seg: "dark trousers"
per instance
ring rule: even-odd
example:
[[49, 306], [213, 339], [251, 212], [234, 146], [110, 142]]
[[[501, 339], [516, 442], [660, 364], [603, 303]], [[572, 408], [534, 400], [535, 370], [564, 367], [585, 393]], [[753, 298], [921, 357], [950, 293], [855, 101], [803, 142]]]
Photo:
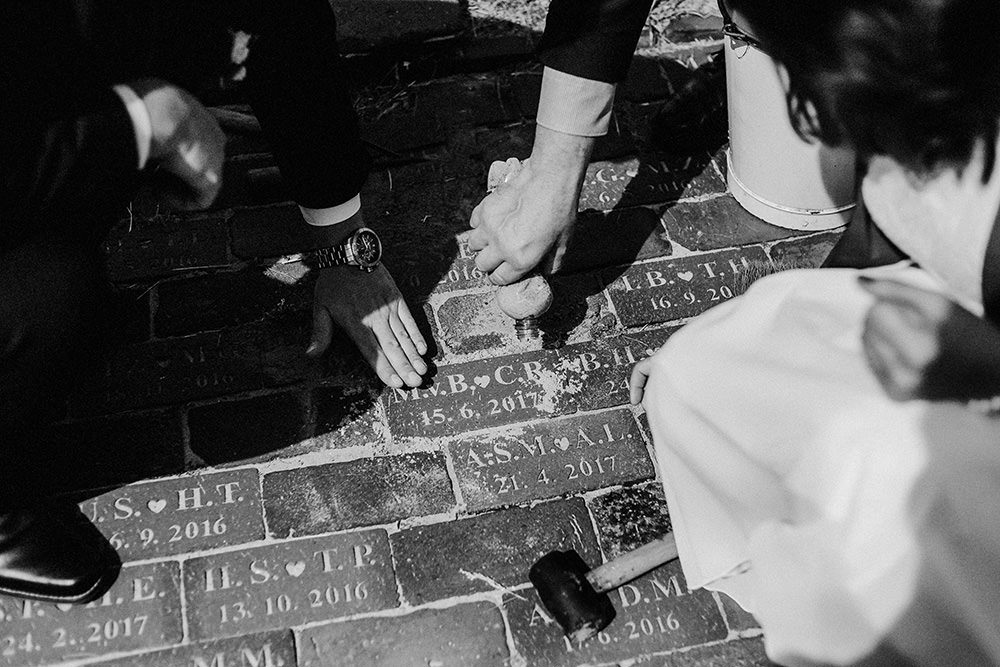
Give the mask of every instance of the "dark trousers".
[[[325, 0], [299, 0], [293, 4], [252, 0], [214, 0], [205, 4], [181, 0], [73, 1], [75, 35], [58, 35], [53, 44], [77, 44], [73, 57], [87, 61], [82, 68], [101, 86], [152, 75], [196, 91], [224, 77], [230, 43], [229, 29], [252, 33], [245, 89], [273, 149], [289, 191], [299, 203], [312, 207], [332, 206], [356, 195], [367, 175], [368, 163], [338, 57], [333, 14]], [[57, 413], [80, 378], [99, 364], [116, 327], [110, 289], [104, 276], [99, 243], [116, 216], [114, 210], [81, 210], [76, 202], [46, 202], [46, 213], [28, 214], [21, 220], [3, 220], [1, 224], [18, 229], [0, 244], [0, 508], [44, 494], [45, 470], [58, 465], [59, 452], [40, 448], [38, 426]], [[121, 182], [134, 184], [133, 174], [122, 174]], [[112, 192], [121, 183], [111, 181], [105, 185]], [[51, 212], [63, 210], [73, 213], [63, 216]]]

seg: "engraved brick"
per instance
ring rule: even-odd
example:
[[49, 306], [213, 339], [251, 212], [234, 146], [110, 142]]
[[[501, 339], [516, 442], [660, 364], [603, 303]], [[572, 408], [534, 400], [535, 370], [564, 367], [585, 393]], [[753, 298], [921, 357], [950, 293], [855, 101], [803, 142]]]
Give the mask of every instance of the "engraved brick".
[[45, 483], [62, 490], [77, 490], [85, 488], [99, 488], [143, 478], [178, 473], [184, 469], [183, 435], [179, 416], [171, 411], [100, 418], [50, 425], [41, 432], [33, 445], [36, 452], [47, 452], [46, 456], [53, 462], [44, 468]]
[[497, 607], [486, 601], [440, 609], [419, 610], [408, 615], [334, 623], [302, 630], [300, 642], [302, 649], [298, 664], [302, 667], [318, 667], [334, 664], [349, 664], [357, 667], [411, 664], [462, 667], [490, 667], [507, 664], [508, 656], [503, 620]]
[[0, 655], [0, 664], [15, 666], [39, 665], [98, 656], [102, 654], [142, 649], [158, 648], [178, 643], [182, 640], [182, 629], [178, 564], [171, 562], [161, 562], [123, 568], [116, 582], [101, 599], [83, 606], [44, 603], [0, 596], [0, 619], [3, 623], [0, 639], [4, 649]]
[[659, 667], [775, 667], [774, 663], [767, 659], [762, 638], [751, 638], [714, 644], [709, 646], [699, 647], [687, 651], [672, 653], [666, 656], [659, 656], [643, 663]]
[[488, 289], [480, 292], [459, 295], [446, 298], [437, 308], [437, 316], [441, 326], [441, 342], [450, 354], [467, 354], [479, 351], [502, 348], [516, 342], [513, 320], [501, 311], [496, 301], [496, 291]]
[[100, 667], [225, 667], [229, 666], [250, 667], [255, 665], [259, 667], [295, 667], [296, 657], [294, 636], [291, 630], [286, 630], [191, 644], [99, 663]]
[[777, 265], [789, 268], [819, 268], [842, 235], [842, 229], [813, 235], [805, 238], [775, 244], [770, 250], [771, 257]]
[[80, 508], [111, 542], [123, 560], [141, 560], [255, 541], [263, 538], [263, 516], [257, 470], [236, 470], [221, 473], [193, 475], [126, 486], [81, 503]]
[[400, 519], [444, 512], [454, 507], [455, 502], [443, 456], [435, 453], [419, 453], [393, 457], [383, 457], [288, 470], [265, 475], [264, 491], [268, 530], [274, 536], [308, 535], [354, 527], [390, 523]]
[[672, 528], [664, 494], [660, 483], [614, 490], [591, 500], [590, 507], [595, 519], [602, 548], [608, 558], [614, 558], [633, 550], [670, 532]]
[[224, 267], [230, 263], [227, 232], [224, 218], [218, 215], [185, 216], [165, 212], [146, 218], [120, 221], [109, 234], [105, 247], [108, 256], [107, 265], [109, 275], [113, 281], [124, 282], [178, 275], [184, 271], [202, 267]]
[[698, 202], [688, 202], [678, 203], [665, 209], [662, 214], [662, 222], [670, 234], [670, 238], [691, 251], [705, 251], [795, 237], [799, 232], [768, 224], [743, 209], [730, 194]]
[[569, 273], [629, 263], [637, 259], [645, 259], [670, 255], [672, 251], [672, 245], [656, 213], [647, 208], [636, 208], [602, 214], [587, 213], [579, 215], [559, 271]]
[[292, 541], [217, 554], [185, 561], [183, 567], [190, 636], [195, 640], [224, 637], [280, 628], [399, 606], [386, 533], [382, 530], [366, 531]]
[[313, 280], [309, 277], [292, 286], [266, 276], [259, 270], [247, 270], [236, 273], [220, 273], [210, 276], [178, 281], [163, 282], [157, 286], [157, 306], [154, 319], [155, 330], [158, 337], [170, 337], [229, 327], [273, 317], [287, 312], [308, 310], [312, 304]]
[[588, 168], [580, 198], [580, 210], [593, 209], [603, 211], [627, 207], [676, 201], [683, 198], [697, 197], [725, 192], [725, 185], [715, 168], [708, 153], [699, 156], [677, 157], [663, 154], [634, 157], [621, 160], [592, 163]]
[[620, 327], [617, 317], [610, 308], [608, 299], [603, 291], [600, 275], [594, 273], [550, 277], [549, 281], [553, 294], [553, 301], [548, 311], [537, 319], [543, 347], [557, 349], [565, 345], [592, 339], [604, 338], [617, 333]]
[[481, 271], [476, 267], [475, 260], [476, 254], [469, 249], [467, 237], [469, 233], [462, 233], [456, 239], [456, 253], [450, 265], [444, 270], [439, 272], [441, 276], [433, 288], [433, 293], [444, 293], [460, 289], [487, 288], [492, 285]]
[[635, 326], [657, 322], [668, 322], [694, 316], [735, 296], [740, 290], [740, 273], [745, 266], [754, 263], [769, 264], [762, 247], [752, 246], [738, 249], [685, 257], [667, 261], [657, 261], [631, 266], [623, 273], [608, 271], [606, 276], [608, 291], [624, 326]]
[[431, 437], [459, 434], [470, 430], [550, 418], [575, 412], [622, 405], [628, 402], [628, 376], [633, 365], [656, 348], [669, 332], [655, 329], [652, 333], [632, 334], [611, 339], [568, 345], [558, 350], [543, 350], [465, 363], [441, 366], [428, 387], [407, 390], [387, 389], [382, 396], [391, 432], [395, 438]]
[[439, 367], [428, 387], [404, 390], [387, 388], [382, 397], [393, 438], [430, 437], [459, 433], [475, 428], [482, 428], [549, 417], [574, 411], [571, 394], [580, 388], [566, 385], [557, 366], [560, 360], [558, 353], [541, 351], [518, 355]]
[[565, 636], [562, 629], [541, 604], [533, 588], [524, 592], [526, 600], [509, 599], [505, 605], [515, 645], [531, 666], [569, 665], [624, 662], [652, 653], [699, 645], [726, 638], [728, 632], [713, 596], [708, 591], [689, 591], [678, 562], [674, 561], [609, 593], [617, 612], [615, 620], [596, 637], [581, 645], [571, 643]]
[[306, 407], [299, 393], [281, 393], [234, 401], [221, 402], [190, 409], [188, 417], [191, 450], [207, 463], [216, 464], [244, 460], [266, 455], [301, 442], [307, 437], [308, 429]]
[[651, 477], [653, 469], [646, 447], [631, 412], [626, 409], [569, 417], [461, 439], [449, 445], [463, 497], [470, 510], [479, 510], [600, 488]]
[[[119, 349], [106, 363], [104, 372], [88, 380], [70, 402], [74, 413], [100, 413], [151, 406], [173, 404], [268, 387], [276, 387], [307, 379], [318, 379], [328, 372], [348, 375], [362, 363], [355, 354], [329, 354], [323, 362], [310, 360], [303, 352], [309, 337], [310, 314], [292, 315], [283, 319], [179, 338], [152, 341]], [[344, 346], [334, 346], [334, 350], [343, 350]]]
[[391, 539], [404, 599], [412, 604], [419, 605], [433, 600], [491, 590], [498, 584], [508, 588], [527, 583], [527, 573], [532, 563], [549, 551], [575, 549], [587, 562], [593, 562], [598, 554], [589, 515], [581, 499], [540, 504], [530, 509], [513, 508], [458, 521], [416, 527], [393, 534]]

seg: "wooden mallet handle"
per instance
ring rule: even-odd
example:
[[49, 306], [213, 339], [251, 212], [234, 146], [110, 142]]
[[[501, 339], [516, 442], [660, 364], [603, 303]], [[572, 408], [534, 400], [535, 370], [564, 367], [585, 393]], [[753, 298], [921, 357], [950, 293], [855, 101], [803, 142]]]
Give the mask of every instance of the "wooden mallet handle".
[[665, 563], [677, 558], [678, 554], [673, 533], [667, 533], [663, 537], [642, 546], [589, 571], [585, 576], [597, 593], [609, 592]]

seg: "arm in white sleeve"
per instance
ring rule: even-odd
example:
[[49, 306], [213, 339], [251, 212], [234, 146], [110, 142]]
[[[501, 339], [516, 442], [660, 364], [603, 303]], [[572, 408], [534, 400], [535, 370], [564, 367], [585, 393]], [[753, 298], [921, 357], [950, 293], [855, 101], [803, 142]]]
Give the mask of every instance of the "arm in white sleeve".
[[113, 86], [114, 92], [121, 98], [131, 119], [135, 131], [138, 159], [138, 170], [144, 169], [149, 157], [152, 139], [152, 122], [148, 110], [142, 100], [129, 86], [120, 84]]
[[545, 128], [559, 132], [580, 136], [594, 137], [607, 135], [616, 88], [615, 84], [583, 78], [546, 67], [543, 71], [543, 75], [536, 122]]

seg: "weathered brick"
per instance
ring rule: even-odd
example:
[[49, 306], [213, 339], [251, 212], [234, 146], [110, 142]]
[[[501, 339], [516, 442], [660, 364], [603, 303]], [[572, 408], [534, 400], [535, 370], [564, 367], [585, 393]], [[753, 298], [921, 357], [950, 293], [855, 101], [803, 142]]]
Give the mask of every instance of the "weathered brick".
[[74, 660], [123, 651], [158, 648], [178, 643], [182, 640], [182, 628], [178, 565], [172, 562], [161, 562], [123, 568], [116, 582], [102, 598], [83, 606], [44, 603], [0, 596], [0, 620], [4, 624], [0, 636], [4, 649], [0, 655], [0, 664], [22, 667]]
[[199, 474], [126, 486], [81, 503], [80, 508], [111, 542], [123, 560], [138, 560], [166, 556], [255, 541], [263, 538], [263, 514], [257, 470], [236, 470], [212, 474]]
[[731, 195], [727, 195], [695, 203], [684, 202], [675, 204], [665, 209], [662, 214], [662, 221], [669, 233], [671, 239], [691, 251], [705, 251], [755, 243], [759, 243], [794, 237], [800, 233], [765, 223], [742, 208]]
[[299, 393], [280, 393], [241, 400], [215, 403], [190, 409], [188, 417], [191, 450], [207, 463], [217, 464], [244, 460], [271, 454], [300, 442], [308, 436], [306, 407]]
[[192, 667], [211, 666], [224, 667], [231, 666], [250, 667], [256, 665], [260, 667], [294, 667], [296, 661], [295, 640], [291, 630], [285, 630], [190, 644], [154, 652], [135, 655], [105, 662], [99, 662], [100, 667]]
[[228, 240], [225, 219], [219, 215], [183, 216], [172, 213], [160, 213], [149, 218], [139, 218], [119, 222], [110, 233], [105, 245], [109, 278], [117, 282], [126, 282], [178, 275], [184, 271], [205, 267], [224, 267], [229, 265]]
[[672, 245], [656, 213], [650, 209], [634, 208], [602, 214], [587, 213], [579, 215], [560, 267], [560, 272], [570, 273], [629, 263], [633, 261], [672, 255]]
[[43, 483], [60, 490], [73, 490], [98, 488], [129, 482], [138, 479], [181, 472], [184, 466], [183, 437], [179, 415], [169, 411], [92, 419], [51, 425], [42, 430], [32, 447], [40, 454], [45, 451], [45, 458], [52, 463], [45, 466]]
[[659, 667], [776, 667], [766, 656], [762, 640], [758, 638], [752, 638], [721, 643], [692, 649], [688, 651], [672, 653], [666, 656], [661, 656], [651, 659], [647, 664]]
[[475, 511], [604, 487], [652, 477], [653, 468], [643, 440], [630, 410], [617, 410], [527, 425], [460, 439], [449, 445], [463, 497], [469, 509]]
[[[615, 328], [617, 321], [607, 306], [607, 301], [602, 292], [600, 281], [596, 275], [577, 274], [573, 276], [549, 278], [553, 294], [553, 303], [549, 310], [537, 319], [543, 347], [556, 348], [565, 344], [605, 334]], [[439, 340], [448, 353], [459, 355], [519, 345], [513, 320], [500, 309], [496, 301], [497, 289], [489, 286], [481, 291], [451, 296], [441, 301], [437, 307], [437, 318], [442, 328]]]
[[404, 616], [386, 617], [334, 623], [305, 629], [301, 632], [299, 666], [304, 667], [318, 667], [334, 664], [348, 664], [357, 667], [412, 664], [463, 667], [490, 667], [507, 664], [508, 656], [503, 620], [498, 609], [492, 603], [480, 602], [441, 609], [420, 610]]
[[753, 615], [744, 609], [725, 593], [717, 592], [716, 594], [719, 598], [722, 604], [728, 627], [734, 631], [741, 632], [749, 630], [759, 629], [760, 625]]
[[552, 550], [575, 549], [588, 563], [595, 560], [597, 552], [589, 515], [581, 499], [540, 504], [530, 509], [513, 508], [457, 521], [411, 528], [392, 535], [391, 542], [404, 598], [412, 604], [419, 605], [433, 600], [491, 590], [497, 585], [510, 588], [527, 582], [527, 570], [540, 557]]
[[458, 79], [435, 82], [415, 88], [415, 108], [422, 108], [424, 113], [431, 113], [441, 118], [448, 127], [499, 125], [520, 119], [520, 109], [510, 82], [506, 78], [493, 76], [472, 78], [464, 77]]
[[715, 168], [708, 153], [699, 156], [677, 157], [664, 154], [646, 155], [619, 160], [592, 163], [587, 170], [580, 198], [580, 210], [593, 209], [603, 211], [634, 206], [671, 202], [686, 198], [725, 193], [725, 185]]
[[773, 261], [779, 266], [785, 268], [816, 268], [820, 267], [834, 246], [839, 240], [843, 230], [836, 230], [813, 235], [800, 239], [778, 243], [771, 247], [770, 252]]
[[290, 541], [186, 560], [183, 565], [184, 587], [187, 604], [189, 635], [194, 640], [225, 637], [281, 628], [399, 606], [386, 532], [381, 529]]
[[505, 606], [515, 645], [531, 666], [569, 665], [622, 662], [652, 653], [702, 644], [724, 639], [728, 632], [714, 598], [706, 591], [689, 591], [679, 565], [675, 560], [609, 593], [617, 612], [615, 620], [596, 637], [581, 645], [571, 643], [557, 623], [541, 604], [534, 590], [526, 591], [525, 599], [510, 599]]
[[672, 260], [657, 261], [630, 266], [623, 272], [617, 269], [604, 272], [605, 282], [620, 319], [624, 326], [638, 326], [651, 323], [668, 322], [695, 316], [715, 305], [731, 298], [741, 292], [740, 272], [750, 264], [770, 265], [762, 247], [751, 246], [737, 249], [688, 256]]
[[608, 558], [614, 558], [633, 550], [670, 532], [672, 528], [668, 510], [661, 485], [656, 484], [614, 490], [590, 501], [590, 507], [595, 519], [602, 548]]
[[388, 430], [381, 418], [377, 406], [377, 396], [372, 387], [355, 385], [349, 386], [332, 385], [315, 388], [310, 394], [315, 414], [315, 431], [310, 444], [311, 448], [336, 449], [384, 443], [388, 435]]
[[443, 455], [434, 453], [417, 453], [402, 456], [374, 458], [287, 470], [266, 475], [264, 479], [265, 505], [269, 534], [279, 537], [323, 533], [361, 526], [391, 523], [400, 519], [444, 512], [454, 507], [455, 502]]
[[458, 0], [434, 0], [412, 4], [404, 3], [371, 2], [367, 0], [331, 0], [337, 19], [337, 35], [340, 48], [344, 53], [365, 53], [377, 48], [392, 47], [398, 49], [403, 45], [460, 33], [467, 27], [468, 17]]
[[671, 330], [656, 330], [614, 338], [569, 345], [557, 350], [543, 350], [439, 367], [428, 386], [409, 390], [387, 389], [381, 396], [393, 438], [433, 437], [458, 434], [471, 430], [550, 418], [583, 410], [592, 410], [622, 405], [628, 403], [628, 378], [631, 366], [657, 349]]
[[210, 276], [160, 283], [157, 288], [157, 306], [154, 319], [155, 330], [158, 337], [177, 336], [223, 328], [265, 319], [291, 311], [301, 311], [311, 309], [313, 283], [312, 276], [308, 276], [297, 284], [289, 285], [268, 277], [261, 270], [247, 270], [236, 273], [218, 273]]

